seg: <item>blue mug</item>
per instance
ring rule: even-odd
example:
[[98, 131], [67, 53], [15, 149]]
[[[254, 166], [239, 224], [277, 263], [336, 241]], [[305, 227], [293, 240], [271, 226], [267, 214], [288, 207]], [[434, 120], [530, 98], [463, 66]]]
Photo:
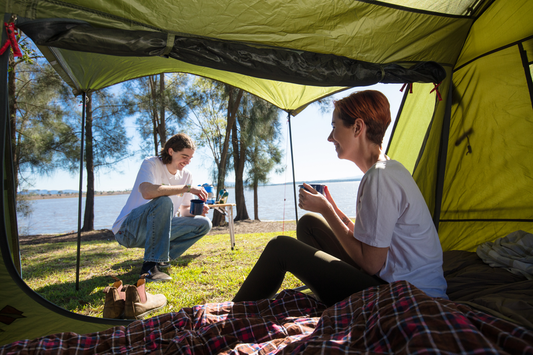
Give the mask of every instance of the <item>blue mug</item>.
[[[318, 192], [324, 195], [324, 191], [325, 185], [321, 184], [308, 184], [312, 187]], [[299, 185], [299, 188], [304, 188], [304, 186], [303, 185]], [[307, 188], [306, 190], [308, 191]]]
[[203, 213], [204, 205], [204, 201], [200, 199], [194, 199], [190, 201], [190, 213], [193, 215], [202, 215]]

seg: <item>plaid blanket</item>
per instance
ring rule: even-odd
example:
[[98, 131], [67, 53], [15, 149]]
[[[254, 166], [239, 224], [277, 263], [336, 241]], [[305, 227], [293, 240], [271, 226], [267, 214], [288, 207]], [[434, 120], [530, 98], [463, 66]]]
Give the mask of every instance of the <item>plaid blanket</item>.
[[71, 333], [61, 333], [32, 340], [18, 341], [0, 348], [0, 354], [26, 353], [55, 354], [139, 354], [143, 353], [216, 354], [403, 354], [533, 354], [533, 332], [514, 324], [447, 300], [432, 298], [406, 282], [401, 281], [359, 292], [327, 309], [325, 305], [301, 293], [290, 290], [283, 291], [276, 299], [251, 302], [205, 304], [135, 322], [126, 327], [114, 327], [102, 332], [82, 335]]

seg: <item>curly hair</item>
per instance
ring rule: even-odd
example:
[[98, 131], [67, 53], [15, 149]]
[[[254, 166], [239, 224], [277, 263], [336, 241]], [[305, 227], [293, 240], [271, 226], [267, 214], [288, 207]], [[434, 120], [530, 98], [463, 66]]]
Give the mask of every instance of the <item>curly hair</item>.
[[178, 133], [173, 136], [169, 139], [167, 141], [164, 146], [159, 153], [159, 156], [164, 164], [170, 164], [172, 161], [172, 157], [168, 153], [168, 149], [171, 148], [176, 152], [178, 152], [184, 149], [189, 149], [196, 150], [196, 146], [193, 140], [187, 135], [183, 133]]
[[374, 143], [381, 145], [387, 128], [391, 121], [390, 106], [388, 100], [384, 94], [378, 91], [372, 90], [356, 92], [344, 98], [334, 102], [335, 107], [339, 113], [339, 117], [343, 122], [346, 127], [352, 126], [357, 118], [361, 118], [367, 127], [367, 138]]

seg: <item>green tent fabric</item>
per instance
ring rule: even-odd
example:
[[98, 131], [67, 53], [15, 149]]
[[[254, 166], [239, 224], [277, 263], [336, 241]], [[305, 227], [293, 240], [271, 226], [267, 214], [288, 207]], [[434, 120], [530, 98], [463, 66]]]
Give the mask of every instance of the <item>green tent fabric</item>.
[[[242, 0], [196, 1], [154, 0], [0, 0], [0, 8], [6, 16], [17, 15], [16, 24], [31, 34], [50, 63], [77, 94], [99, 89], [135, 78], [165, 72], [186, 72], [226, 82], [256, 95], [295, 115], [313, 101], [350, 87], [385, 81], [388, 73], [410, 73], [393, 79], [410, 83], [394, 128], [387, 153], [410, 169], [432, 212], [444, 250], [475, 250], [476, 245], [502, 237], [518, 229], [533, 233], [533, 141], [530, 137], [533, 130], [533, 20], [533, 2], [529, 0], [454, 0], [324, 1], [312, 0], [294, 2], [281, 0], [252, 2]], [[18, 243], [13, 206], [12, 175], [6, 95], [4, 91], [1, 129], [4, 184], [3, 193], [4, 220], [1, 227], [0, 296], [0, 344], [61, 331], [88, 332], [106, 328], [121, 322], [75, 315], [48, 303], [28, 288], [19, 275]], [[435, 70], [423, 70], [424, 78], [417, 76], [424, 63], [438, 64]], [[6, 59], [3, 55], [2, 75], [5, 83]]]

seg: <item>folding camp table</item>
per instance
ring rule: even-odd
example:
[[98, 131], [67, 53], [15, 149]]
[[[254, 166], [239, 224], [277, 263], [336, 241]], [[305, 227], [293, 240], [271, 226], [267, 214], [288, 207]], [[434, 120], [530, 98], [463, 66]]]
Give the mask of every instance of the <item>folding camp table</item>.
[[237, 204], [231, 203], [227, 203], [223, 204], [208, 204], [209, 208], [216, 209], [224, 215], [228, 215], [228, 223], [230, 234], [231, 251], [232, 250], [234, 250], [235, 245], [234, 226], [233, 207]]

